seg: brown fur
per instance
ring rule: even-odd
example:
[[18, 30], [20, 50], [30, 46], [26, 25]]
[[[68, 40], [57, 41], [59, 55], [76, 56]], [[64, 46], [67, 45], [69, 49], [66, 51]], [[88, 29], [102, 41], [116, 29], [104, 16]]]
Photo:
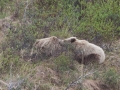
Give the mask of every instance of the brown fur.
[[63, 50], [61, 45], [59, 44], [63, 41], [54, 36], [52, 36], [50, 37], [41, 39], [37, 39], [33, 45], [33, 47], [31, 52], [31, 56], [33, 56], [34, 58], [35, 54], [36, 54], [40, 56], [44, 55], [43, 56], [45, 57], [52, 56], [58, 56], [62, 51]]
[[74, 58], [81, 64], [83, 63], [85, 65], [92, 63], [99, 63], [95, 60], [99, 60], [98, 55], [96, 54], [91, 54], [87, 56], [81, 56], [83, 55], [79, 56], [81, 55], [77, 56], [77, 54], [74, 54]]

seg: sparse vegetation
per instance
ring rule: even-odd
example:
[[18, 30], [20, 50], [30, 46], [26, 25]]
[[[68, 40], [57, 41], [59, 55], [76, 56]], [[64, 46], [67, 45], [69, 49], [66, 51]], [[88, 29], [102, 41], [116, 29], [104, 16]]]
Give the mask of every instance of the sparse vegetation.
[[106, 81], [104, 82], [111, 86], [114, 87], [115, 90], [119, 90], [120, 77], [116, 70], [112, 68], [108, 69], [110, 70], [106, 70], [108, 71], [104, 73], [103, 76], [105, 78], [102, 78]]
[[62, 71], [63, 72], [69, 70], [73, 63], [72, 62], [69, 57], [64, 55], [63, 53], [62, 55], [58, 56], [54, 61], [55, 64], [58, 71]]
[[[29, 59], [29, 54], [35, 39], [48, 37], [54, 35], [60, 38], [66, 38], [72, 36], [76, 36], [81, 39], [85, 39], [98, 45], [102, 46], [106, 49], [105, 45], [107, 44], [108, 46], [113, 45], [111, 48], [117, 48], [116, 50], [112, 49], [114, 51], [110, 52], [110, 53], [106, 51], [106, 55], [107, 57], [105, 63], [99, 66], [92, 65], [85, 68], [85, 73], [89, 72], [90, 68], [98, 69], [98, 72], [94, 75], [90, 75], [89, 78], [95, 79], [105, 83], [113, 90], [120, 90], [120, 69], [118, 68], [120, 63], [119, 58], [120, 55], [119, 50], [120, 45], [119, 41], [120, 33], [120, 0], [19, 0], [0, 0], [0, 34], [1, 32], [5, 35], [0, 36], [0, 41], [3, 39], [3, 42], [0, 42], [0, 80], [0, 89], [21, 90], [19, 89], [26, 90], [63, 90], [67, 87], [68, 83], [69, 83], [75, 80], [80, 76], [82, 72], [81, 70], [82, 66], [79, 64], [72, 58], [68, 55], [64, 53], [57, 57], [52, 57], [46, 60], [39, 62], [35, 63], [27, 62], [29, 60], [24, 60], [21, 56], [21, 50], [26, 50], [28, 56], [27, 59]], [[77, 90], [82, 87], [78, 85], [74, 85], [73, 90]], [[3, 22], [9, 23], [3, 25]], [[115, 44], [114, 42], [118, 40]], [[112, 67], [115, 69], [110, 69]], [[20, 84], [17, 82], [21, 82]]]

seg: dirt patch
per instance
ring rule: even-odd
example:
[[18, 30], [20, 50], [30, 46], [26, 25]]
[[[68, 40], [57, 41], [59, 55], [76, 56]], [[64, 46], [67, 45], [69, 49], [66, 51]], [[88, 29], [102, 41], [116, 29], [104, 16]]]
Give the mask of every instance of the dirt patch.
[[103, 83], [100, 82], [95, 80], [85, 80], [83, 83], [83, 88], [84, 86], [85, 90], [111, 90], [108, 86]]
[[57, 73], [58, 72], [56, 72], [50, 68], [42, 66], [40, 66], [36, 68], [37, 73], [36, 71], [36, 77], [39, 77], [37, 78], [41, 77], [41, 81], [46, 82], [46, 81], [56, 85], [60, 85], [59, 84], [61, 81], [58, 76]]

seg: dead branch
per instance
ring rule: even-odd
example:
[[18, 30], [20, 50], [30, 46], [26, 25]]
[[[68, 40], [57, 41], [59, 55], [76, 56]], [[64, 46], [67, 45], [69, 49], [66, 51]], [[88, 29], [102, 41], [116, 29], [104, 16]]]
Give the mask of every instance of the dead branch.
[[5, 84], [3, 85], [7, 86], [9, 85], [5, 82], [1, 80], [0, 79], [0, 83]]
[[32, 0], [30, 0], [30, 3], [29, 0], [26, 1], [27, 4], [24, 10], [23, 19], [26, 20], [27, 15], [27, 11], [28, 7], [32, 2]]

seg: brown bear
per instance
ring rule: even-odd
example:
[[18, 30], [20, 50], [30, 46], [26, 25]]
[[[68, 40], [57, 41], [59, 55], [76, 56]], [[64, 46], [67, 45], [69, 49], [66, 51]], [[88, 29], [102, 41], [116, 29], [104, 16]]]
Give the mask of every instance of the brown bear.
[[86, 40], [80, 40], [75, 37], [71, 37], [63, 40], [63, 44], [66, 46], [67, 45], [68, 47], [68, 45], [72, 47], [71, 51], [72, 50], [73, 51], [75, 59], [80, 63], [87, 64], [92, 62], [96, 62], [100, 64], [104, 62], [105, 60], [105, 54], [102, 48], [94, 44], [90, 43]]
[[46, 57], [53, 56], [58, 56], [63, 50], [63, 49], [60, 43], [62, 43], [63, 40], [59, 39], [55, 36], [51, 36], [51, 37], [40, 39], [36, 39], [35, 44], [34, 42], [33, 47], [31, 51], [31, 55], [30, 56], [35, 58], [35, 57], [39, 55], [40, 56]]

